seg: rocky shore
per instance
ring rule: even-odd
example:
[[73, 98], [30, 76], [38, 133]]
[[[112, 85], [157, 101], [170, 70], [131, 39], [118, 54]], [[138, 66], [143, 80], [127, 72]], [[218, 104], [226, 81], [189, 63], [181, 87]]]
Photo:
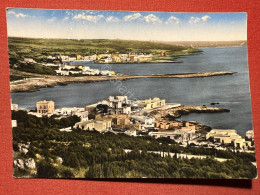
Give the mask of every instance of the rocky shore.
[[27, 78], [22, 80], [12, 81], [10, 84], [10, 88], [11, 92], [18, 92], [35, 91], [41, 88], [46, 87], [52, 87], [52, 86], [65, 84], [72, 83], [82, 83], [97, 82], [113, 80], [139, 79], [140, 78], [186, 78], [205, 77], [220, 76], [227, 75], [231, 75], [235, 73], [235, 72], [226, 71], [216, 72], [193, 73], [174, 74], [154, 75], [126, 75], [104, 76], [81, 76], [79, 77], [63, 76], [43, 75], [31, 73], [22, 72], [17, 70], [12, 70], [12, 68], [10, 71], [10, 75], [17, 76], [25, 76], [29, 78]]
[[[165, 108], [161, 108], [155, 109], [148, 114], [158, 120], [163, 119], [170, 122], [171, 121], [175, 121], [179, 123], [180, 125], [178, 126], [181, 126], [183, 122], [184, 121], [177, 121], [176, 119], [181, 117], [182, 115], [186, 115], [190, 113], [212, 113], [229, 112], [230, 110], [224, 108], [212, 107], [208, 106], [192, 105], [182, 105], [182, 106], [164, 109]], [[191, 123], [195, 126], [197, 131], [204, 134], [210, 131], [211, 129], [212, 128], [208, 126], [200, 123], [196, 121], [188, 121]]]
[[209, 113], [226, 112], [230, 112], [230, 110], [228, 109], [215, 107], [203, 106], [185, 105], [186, 106], [182, 106], [172, 109], [171, 108], [171, 112], [170, 116], [172, 116], [174, 118], [180, 118], [182, 114], [183, 115], [186, 115], [190, 113]]

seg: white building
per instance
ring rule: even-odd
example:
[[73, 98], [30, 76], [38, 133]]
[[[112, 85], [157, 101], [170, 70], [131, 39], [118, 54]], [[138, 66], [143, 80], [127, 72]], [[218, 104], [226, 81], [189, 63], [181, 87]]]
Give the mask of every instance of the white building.
[[17, 120], [12, 120], [12, 128], [15, 127], [17, 127]]
[[27, 63], [36, 63], [36, 61], [34, 59], [30, 58], [24, 58], [24, 62]]
[[68, 76], [69, 75], [69, 71], [61, 70], [61, 68], [57, 69], [59, 70], [55, 70], [56, 74], [64, 76]]
[[17, 111], [18, 109], [18, 104], [12, 104], [11, 102], [11, 110], [13, 110]]
[[96, 55], [84, 56], [83, 59], [85, 61], [95, 61], [97, 59], [97, 55], [95, 54]]
[[169, 131], [165, 132], [167, 131], [157, 132], [149, 132], [148, 135], [157, 139], [157, 138], [166, 137], [179, 142], [184, 142], [194, 139], [195, 137], [196, 130], [191, 130], [187, 131], [187, 130], [184, 131], [180, 129], [173, 131]]
[[131, 104], [130, 100], [128, 100], [127, 96], [119, 96], [113, 97], [115, 96], [109, 96], [108, 100], [105, 100], [98, 103], [100, 104], [104, 104], [108, 106], [108, 114], [130, 114], [131, 112]]
[[254, 138], [254, 134], [253, 130], [248, 130], [245, 135], [245, 136], [248, 140], [252, 140], [253, 142]]

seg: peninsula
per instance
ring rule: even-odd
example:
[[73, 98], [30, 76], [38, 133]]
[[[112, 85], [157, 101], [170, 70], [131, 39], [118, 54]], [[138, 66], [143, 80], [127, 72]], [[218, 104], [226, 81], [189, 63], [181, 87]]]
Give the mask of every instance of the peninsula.
[[227, 75], [231, 75], [235, 73], [230, 71], [213, 72], [193, 73], [171, 74], [148, 75], [127, 75], [123, 74], [111, 76], [81, 76], [77, 77], [67, 76], [62, 76], [44, 75], [32, 73], [24, 72], [16, 70], [10, 69], [10, 77], [19, 77], [24, 79], [13, 81], [10, 84], [10, 88], [11, 92], [16, 92], [35, 91], [41, 88], [46, 87], [51, 87], [57, 85], [72, 83], [85, 83], [96, 82], [116, 80], [137, 79], [142, 78], [184, 78], [205, 77], [220, 76]]

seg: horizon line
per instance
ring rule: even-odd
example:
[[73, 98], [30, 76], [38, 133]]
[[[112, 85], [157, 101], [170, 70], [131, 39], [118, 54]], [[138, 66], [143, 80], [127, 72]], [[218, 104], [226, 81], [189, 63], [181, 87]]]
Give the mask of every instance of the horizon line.
[[191, 40], [187, 40], [183, 41], [181, 40], [171, 41], [155, 40], [143, 40], [127, 39], [121, 39], [117, 38], [115, 39], [99, 38], [90, 38], [92, 39], [82, 38], [51, 38], [35, 37], [28, 37], [12, 36], [7, 36], [7, 38], [19, 38], [36, 39], [53, 39], [70, 40], [119, 40], [132, 41], [136, 41], [153, 42], [226, 42], [243, 41], [247, 41], [247, 39], [243, 40], [213, 40], [214, 41], [208, 40], [195, 40], [197, 41]]

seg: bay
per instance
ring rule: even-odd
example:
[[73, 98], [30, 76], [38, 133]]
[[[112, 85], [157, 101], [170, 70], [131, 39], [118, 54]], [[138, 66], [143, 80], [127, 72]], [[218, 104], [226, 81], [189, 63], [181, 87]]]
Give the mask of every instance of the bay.
[[232, 75], [198, 78], [187, 78], [183, 79], [175, 78], [148, 78], [127, 80], [118, 82], [117, 83], [108, 81], [104, 82], [69, 84], [65, 86], [56, 86], [52, 88], [43, 88], [35, 92], [11, 93], [12, 102], [18, 104], [20, 107], [34, 109], [37, 101], [45, 99], [55, 101], [55, 108], [66, 107], [82, 107], [86, 105], [95, 103], [101, 100], [106, 99], [111, 95], [122, 95], [122, 88], [127, 89], [124, 94], [131, 95], [131, 99], [141, 99], [157, 97], [162, 98], [171, 103], [179, 103], [187, 105], [205, 105], [210, 106], [210, 103], [219, 102], [216, 106], [230, 109], [230, 113], [191, 114], [183, 116], [178, 120], [194, 120], [210, 126], [213, 128], [236, 129], [240, 135], [244, 135], [246, 131], [252, 129], [252, 123], [250, 93], [249, 82], [247, 52], [247, 47], [202, 48], [203, 52], [195, 55], [179, 57], [178, 60], [183, 63], [173, 63], [111, 64], [99, 64], [80, 62], [74, 62], [93, 68], [104, 69], [104, 66], [110, 66], [112, 70], [122, 74], [144, 75], [157, 74], [169, 74], [199, 72], [232, 71], [237, 73]]

